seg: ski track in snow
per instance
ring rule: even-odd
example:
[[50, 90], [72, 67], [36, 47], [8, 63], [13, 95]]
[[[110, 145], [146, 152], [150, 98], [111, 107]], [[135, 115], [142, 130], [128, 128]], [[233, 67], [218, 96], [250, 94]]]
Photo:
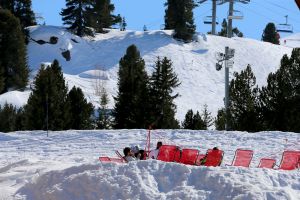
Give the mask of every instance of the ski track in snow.
[[[115, 157], [114, 150], [122, 151], [125, 146], [138, 145], [144, 148], [147, 130], [71, 131], [49, 132], [49, 137], [46, 137], [47, 132], [41, 131], [6, 133], [0, 133], [0, 199], [28, 199], [32, 200], [43, 199], [60, 199], [65, 200], [74, 199], [190, 199], [259, 200], [263, 199], [270, 200], [300, 200], [300, 175], [298, 170], [289, 171], [262, 169], [257, 168], [260, 158], [267, 157], [275, 158], [278, 166], [284, 149], [300, 150], [300, 135], [296, 133], [270, 132], [251, 133], [241, 132], [198, 131], [182, 130], [152, 130], [152, 148], [158, 140], [171, 144], [176, 144], [182, 147], [199, 149], [201, 153], [205, 153], [207, 149], [216, 146], [225, 151], [225, 156], [221, 166], [213, 168], [190, 166], [174, 163], [166, 163], [154, 160], [134, 162], [127, 164], [101, 164], [97, 157], [106, 155]], [[254, 149], [254, 156], [249, 169], [247, 168], [226, 166], [231, 164], [236, 148]]]

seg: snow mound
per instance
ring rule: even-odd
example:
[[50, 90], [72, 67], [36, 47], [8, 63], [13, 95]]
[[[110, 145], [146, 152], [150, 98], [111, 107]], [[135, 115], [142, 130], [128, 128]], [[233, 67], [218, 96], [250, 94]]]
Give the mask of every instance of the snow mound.
[[[261, 158], [276, 158], [276, 165], [280, 164], [282, 154], [284, 150], [299, 150], [300, 134], [281, 132], [261, 132], [257, 133], [237, 132], [213, 131], [172, 130], [152, 130], [151, 141], [151, 148], [155, 148], [157, 140], [161, 140], [165, 144], [176, 144], [183, 148], [194, 148], [199, 150], [202, 155], [207, 149], [217, 146], [225, 152], [221, 167], [211, 168], [181, 165], [176, 163], [165, 163], [153, 160], [119, 165], [113, 164], [101, 164], [98, 159], [99, 156], [105, 156], [116, 157], [114, 150], [122, 151], [123, 147], [135, 145], [145, 148], [147, 130], [89, 130], [49, 131], [48, 136], [46, 131], [27, 131], [8, 133], [0, 133], [0, 199], [10, 200], [59, 199], [67, 200], [76, 199], [211, 199], [221, 200], [225, 199], [248, 200], [299, 200], [300, 189], [299, 170], [291, 171], [258, 169], [257, 166]], [[250, 168], [239, 168], [226, 166], [231, 163], [238, 148], [255, 150]]]
[[[85, 165], [70, 168], [60, 171], [52, 171], [41, 176], [33, 183], [29, 183], [18, 191], [18, 195], [25, 196], [29, 199], [33, 200], [44, 199], [70, 200], [75, 199], [87, 199], [91, 200], [106, 199], [194, 199], [220, 199], [224, 200], [251, 199], [268, 199], [295, 200], [299, 198], [300, 188], [300, 178], [298, 172], [284, 173], [280, 171], [261, 169], [251, 169], [230, 167], [212, 168], [188, 166], [174, 163], [165, 163], [153, 160], [147, 161], [132, 162], [128, 164], [119, 165], [115, 164]], [[288, 184], [287, 180], [291, 181]]]
[[27, 90], [23, 92], [19, 91], [10, 91], [5, 93], [1, 95], [0, 96], [0, 105], [5, 105], [6, 103], [11, 104], [12, 104], [18, 108], [19, 108], [27, 104], [27, 101], [30, 95], [31, 91]]

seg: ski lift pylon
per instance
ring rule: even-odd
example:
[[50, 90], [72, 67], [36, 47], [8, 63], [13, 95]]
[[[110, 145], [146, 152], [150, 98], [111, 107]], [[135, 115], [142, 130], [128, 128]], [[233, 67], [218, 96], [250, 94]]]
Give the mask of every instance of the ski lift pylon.
[[233, 10], [232, 16], [231, 14], [230, 16], [228, 12], [228, 17], [226, 18], [231, 19], [242, 20], [243, 18], [244, 17], [242, 12], [237, 10]]
[[277, 32], [292, 33], [293, 33], [293, 26], [290, 24], [288, 24], [288, 15], [285, 16], [286, 20], [286, 23], [279, 24], [278, 23], [276, 27], [277, 31]]

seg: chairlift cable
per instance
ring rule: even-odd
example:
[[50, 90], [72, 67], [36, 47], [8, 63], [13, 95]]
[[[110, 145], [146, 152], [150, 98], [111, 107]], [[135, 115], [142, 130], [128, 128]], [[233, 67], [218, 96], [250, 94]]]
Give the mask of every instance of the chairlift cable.
[[[277, 13], [276, 16], [281, 15], [283, 16], [287, 14], [287, 12], [278, 12], [277, 10], [273, 10], [267, 7], [266, 6], [266, 5], [260, 2], [253, 2], [261, 5], [260, 8], [264, 8], [266, 11], [270, 11], [270, 13], [275, 14], [273, 13]], [[289, 11], [289, 20], [290, 20], [294, 23], [296, 23], [300, 24], [300, 21], [297, 19], [293, 17], [291, 17], [290, 12], [292, 11]], [[299, 15], [299, 13], [296, 14]]]
[[[249, 8], [247, 8], [241, 5], [237, 5], [255, 14], [260, 15], [260, 16], [265, 18], [266, 19], [267, 19], [272, 22], [276, 22], [274, 23], [279, 24], [282, 22], [278, 22], [280, 21], [273, 19], [275, 18], [271, 18], [263, 14], [261, 14], [261, 13]], [[300, 30], [294, 28], [293, 30], [295, 31], [293, 32], [297, 31], [295, 32], [300, 32]]]
[[295, 11], [287, 8], [283, 6], [276, 3], [272, 2], [268, 0], [266, 0], [264, 1], [272, 5], [287, 11], [290, 12], [292, 12], [297, 13]]
[[242, 8], [247, 10], [253, 13], [261, 16], [269, 20], [270, 21], [274, 21], [272, 22], [280, 23], [278, 21], [271, 18], [265, 15], [260, 13], [260, 12], [253, 10], [249, 8], [247, 8], [241, 5], [237, 5], [241, 7], [242, 7]]

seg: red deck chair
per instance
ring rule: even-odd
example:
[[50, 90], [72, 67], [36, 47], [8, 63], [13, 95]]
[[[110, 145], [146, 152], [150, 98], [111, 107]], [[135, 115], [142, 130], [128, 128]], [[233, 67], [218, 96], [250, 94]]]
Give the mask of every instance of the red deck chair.
[[217, 150], [209, 149], [207, 152], [206, 156], [206, 160], [204, 164], [204, 166], [214, 166], [212, 167], [220, 166], [223, 158], [224, 152], [221, 150]]
[[196, 162], [199, 152], [197, 149], [182, 149], [180, 161], [179, 159], [180, 164], [181, 163], [191, 165], [195, 165], [196, 163]]
[[111, 162], [122, 163], [126, 163], [126, 161], [122, 158], [110, 158]]
[[205, 158], [206, 155], [204, 154], [198, 154], [196, 161], [195, 165], [196, 164], [198, 166], [200, 166], [203, 158]]
[[266, 168], [273, 169], [274, 165], [275, 167], [276, 161], [275, 159], [266, 158], [262, 158], [260, 161], [259, 166], [258, 164], [258, 168]]
[[159, 150], [158, 157], [157, 155], [157, 160], [159, 160], [167, 162], [174, 162], [176, 158], [177, 161], [178, 159], [178, 155], [180, 158], [180, 154], [179, 147], [174, 145], [162, 145]]
[[281, 163], [280, 164], [279, 169], [286, 170], [293, 170], [299, 168], [300, 162], [300, 151], [284, 151], [282, 157]]
[[235, 156], [232, 162], [231, 166], [236, 166], [249, 167], [250, 164], [253, 156], [253, 151], [251, 150], [237, 149], [235, 153]]
[[121, 158], [114, 158], [103, 156], [104, 157], [99, 157], [99, 161], [102, 163], [112, 162], [115, 163], [125, 163], [125, 160]]
[[108, 157], [99, 157], [99, 161], [102, 162], [111, 162], [111, 159]]

